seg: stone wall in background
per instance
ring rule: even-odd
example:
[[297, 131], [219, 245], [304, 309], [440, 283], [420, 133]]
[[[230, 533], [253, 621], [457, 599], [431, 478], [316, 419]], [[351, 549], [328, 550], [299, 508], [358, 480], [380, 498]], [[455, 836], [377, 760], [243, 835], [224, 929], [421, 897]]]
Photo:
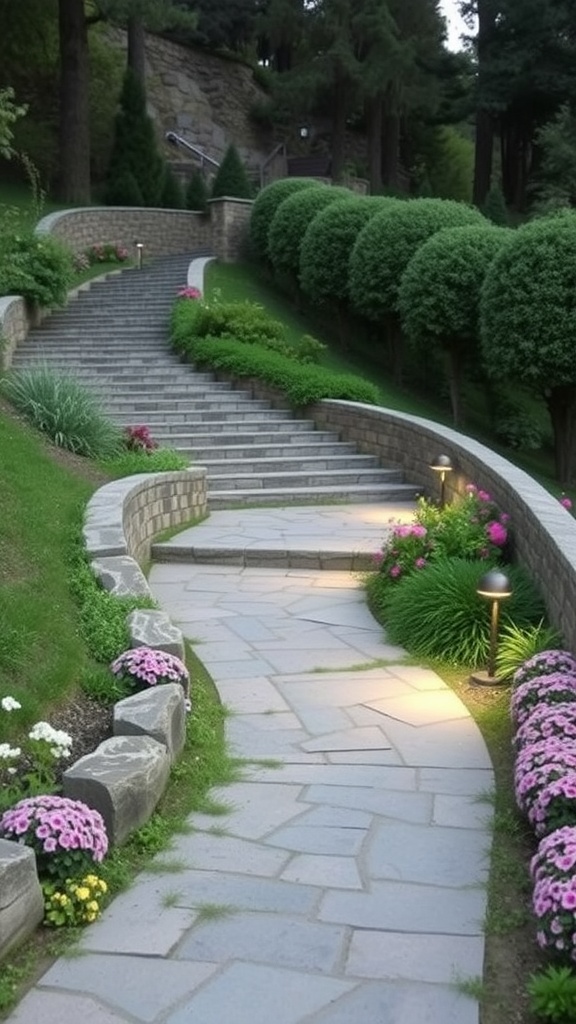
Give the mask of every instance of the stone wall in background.
[[133, 258], [136, 254], [135, 246], [138, 241], [144, 245], [144, 256], [157, 256], [189, 252], [211, 246], [211, 231], [209, 219], [206, 215], [188, 211], [145, 208], [115, 207], [89, 207], [57, 211], [44, 217], [37, 226], [36, 233], [49, 234], [62, 240], [75, 252], [82, 252], [94, 244], [113, 242], [125, 246]]

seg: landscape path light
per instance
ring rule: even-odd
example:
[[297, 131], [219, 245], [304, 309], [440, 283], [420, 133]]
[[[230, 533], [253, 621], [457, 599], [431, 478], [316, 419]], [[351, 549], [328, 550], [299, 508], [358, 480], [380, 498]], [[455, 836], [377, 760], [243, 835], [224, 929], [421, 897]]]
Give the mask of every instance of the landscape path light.
[[501, 601], [508, 598], [513, 594], [509, 578], [501, 571], [493, 568], [483, 575], [478, 582], [476, 589], [477, 594], [490, 600], [491, 606], [490, 639], [488, 664], [487, 671], [472, 674], [471, 681], [481, 685], [495, 685], [502, 681], [496, 677], [496, 661], [498, 638], [499, 606]]
[[143, 265], [143, 252], [144, 246], [142, 242], [136, 242], [137, 256], [137, 265], [139, 270], [141, 270]]
[[442, 454], [435, 457], [430, 465], [430, 467], [433, 471], [439, 474], [440, 482], [440, 506], [442, 509], [445, 505], [445, 488], [446, 474], [452, 472], [454, 468], [451, 458], [448, 455]]

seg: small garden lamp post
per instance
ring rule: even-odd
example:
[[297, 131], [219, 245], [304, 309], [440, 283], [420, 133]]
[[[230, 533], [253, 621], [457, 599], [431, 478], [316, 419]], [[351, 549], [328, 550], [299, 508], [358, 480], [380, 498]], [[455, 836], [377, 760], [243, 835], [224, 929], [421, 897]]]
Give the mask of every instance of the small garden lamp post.
[[137, 265], [139, 270], [141, 270], [143, 265], [143, 252], [144, 246], [142, 242], [136, 242], [137, 256]]
[[471, 681], [483, 685], [496, 685], [499, 681], [496, 677], [496, 660], [498, 636], [499, 606], [501, 600], [508, 598], [513, 594], [509, 578], [504, 573], [497, 569], [492, 569], [483, 575], [478, 582], [476, 589], [477, 594], [492, 601], [491, 608], [490, 643], [487, 671], [475, 673], [471, 676]]
[[442, 454], [436, 457], [431, 464], [430, 467], [433, 471], [439, 474], [440, 482], [440, 507], [444, 509], [445, 503], [445, 486], [446, 474], [453, 471], [453, 466], [452, 461], [449, 456]]

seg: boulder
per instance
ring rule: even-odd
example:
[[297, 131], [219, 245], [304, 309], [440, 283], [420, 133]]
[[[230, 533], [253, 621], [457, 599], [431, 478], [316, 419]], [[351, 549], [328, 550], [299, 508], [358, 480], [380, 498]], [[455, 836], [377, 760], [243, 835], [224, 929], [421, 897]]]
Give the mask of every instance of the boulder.
[[94, 752], [80, 759], [63, 774], [63, 792], [66, 797], [83, 801], [100, 812], [104, 819], [110, 843], [115, 845], [123, 842], [131, 832], [146, 822], [151, 816], [167, 785], [171, 762], [168, 748], [149, 736], [116, 736], [102, 742]]
[[14, 945], [21, 941], [33, 932], [42, 919], [44, 912], [44, 901], [37, 873], [36, 860], [33, 850], [26, 846], [17, 842], [0, 839], [0, 958]]
[[154, 609], [136, 609], [127, 616], [127, 622], [130, 633], [132, 647], [147, 646], [176, 656], [183, 661], [185, 656], [183, 636], [181, 630], [174, 626], [167, 614], [162, 611]]
[[137, 562], [127, 555], [119, 556], [103, 557], [93, 560], [91, 566], [94, 573], [103, 588], [116, 597], [143, 597], [150, 598], [152, 595], [146, 579]]
[[179, 755], [184, 746], [186, 735], [186, 711], [184, 689], [179, 683], [168, 683], [148, 688], [116, 703], [114, 708], [113, 727], [114, 735], [148, 735], [167, 748], [172, 761]]

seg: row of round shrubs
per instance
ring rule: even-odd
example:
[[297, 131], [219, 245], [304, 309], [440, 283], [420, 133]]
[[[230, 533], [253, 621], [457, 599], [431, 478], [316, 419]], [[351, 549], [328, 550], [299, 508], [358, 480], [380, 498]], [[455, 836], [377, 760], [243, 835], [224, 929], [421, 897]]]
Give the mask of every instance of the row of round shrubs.
[[553, 409], [555, 393], [576, 382], [572, 349], [568, 341], [576, 328], [576, 311], [573, 300], [576, 271], [576, 212], [534, 220], [515, 230], [494, 226], [475, 208], [454, 201], [422, 198], [359, 197], [347, 190], [323, 185], [311, 179], [283, 179], [264, 188], [254, 203], [250, 226], [252, 256], [300, 289], [314, 304], [330, 306], [340, 317], [349, 310], [382, 328], [383, 346], [393, 337], [400, 346], [401, 334], [415, 351], [442, 353], [450, 384], [454, 418], [457, 423], [460, 403], [459, 382], [463, 365], [475, 365], [481, 357], [489, 374], [523, 384], [539, 394], [552, 392], [549, 404], [555, 428]]
[[576, 658], [568, 651], [550, 650], [538, 654], [524, 663], [514, 676], [511, 703], [511, 715], [515, 727], [514, 744], [516, 753], [514, 782], [517, 806], [527, 818], [540, 842], [530, 866], [533, 885], [533, 909], [538, 923], [537, 940], [539, 945], [560, 957], [576, 961]]

